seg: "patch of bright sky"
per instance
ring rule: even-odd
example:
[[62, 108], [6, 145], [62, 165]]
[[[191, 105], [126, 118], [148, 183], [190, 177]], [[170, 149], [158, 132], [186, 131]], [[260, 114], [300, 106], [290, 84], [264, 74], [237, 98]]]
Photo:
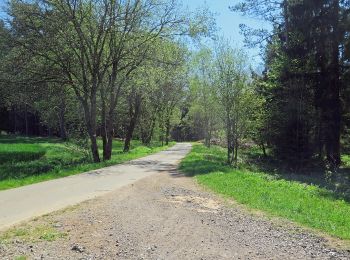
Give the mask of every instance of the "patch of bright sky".
[[244, 36], [240, 34], [239, 24], [245, 24], [253, 28], [270, 28], [271, 26], [265, 22], [243, 16], [230, 10], [229, 11], [229, 6], [232, 6], [243, 0], [184, 0], [183, 4], [189, 8], [190, 10], [194, 11], [198, 8], [205, 6], [209, 8], [210, 11], [217, 14], [216, 18], [217, 24], [218, 29], [220, 29], [218, 35], [222, 36], [232, 42], [233, 47], [238, 48], [242, 48], [247, 54], [251, 62], [251, 65], [256, 68], [262, 66], [262, 59], [258, 52], [260, 52], [259, 48], [248, 48], [244, 46]]
[[6, 2], [5, 0], [0, 0], [0, 19], [5, 17], [5, 9], [4, 11]]

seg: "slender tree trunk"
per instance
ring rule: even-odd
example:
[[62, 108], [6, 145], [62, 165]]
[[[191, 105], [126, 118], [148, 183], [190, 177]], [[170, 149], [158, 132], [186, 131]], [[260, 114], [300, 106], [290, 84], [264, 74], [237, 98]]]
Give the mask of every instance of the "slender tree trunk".
[[107, 151], [107, 142], [108, 138], [107, 137], [106, 114], [106, 105], [104, 99], [105, 97], [101, 94], [102, 103], [101, 106], [101, 133], [103, 148], [103, 160], [108, 160]]
[[110, 160], [112, 156], [113, 143], [114, 131], [114, 126], [113, 122], [114, 122], [115, 107], [115, 103], [113, 102], [114, 98], [113, 96], [110, 97], [111, 103], [112, 103], [107, 113], [107, 109], [105, 99], [106, 99], [104, 89], [101, 89], [101, 98], [102, 102], [101, 109], [101, 118], [102, 122], [101, 127], [101, 131], [103, 147], [103, 160]]
[[236, 137], [235, 144], [235, 149], [234, 160], [235, 164], [237, 164], [238, 158], [238, 146], [239, 148], [238, 144], [238, 140]]
[[104, 159], [106, 160], [110, 160], [112, 156], [113, 143], [114, 131], [113, 119], [114, 115], [114, 111], [112, 109], [109, 113], [107, 120], [106, 129], [107, 142], [106, 145], [104, 152]]
[[107, 139], [106, 148], [104, 154], [104, 160], [110, 160], [112, 156], [113, 140], [113, 132], [109, 131], [107, 134]]
[[171, 118], [167, 117], [166, 124], [166, 131], [165, 135], [166, 133], [165, 140], [165, 144], [167, 145], [169, 144], [170, 128], [170, 119]]
[[261, 142], [260, 146], [263, 152], [264, 157], [268, 156], [267, 155], [265, 146], [264, 142]]
[[142, 140], [143, 144], [149, 145], [151, 142], [153, 136], [156, 120], [156, 112], [154, 112], [154, 114], [151, 119], [151, 124], [149, 129], [150, 130], [145, 133], [145, 136], [143, 142]]
[[92, 154], [93, 160], [96, 163], [100, 162], [100, 157], [99, 155], [97, 141], [96, 134], [94, 135], [90, 135], [91, 147]]
[[332, 9], [332, 24], [333, 29], [331, 35], [331, 41], [332, 45], [331, 52], [331, 59], [328, 72], [329, 81], [327, 89], [326, 104], [326, 110], [325, 112], [327, 120], [325, 122], [327, 126], [326, 133], [326, 151], [327, 159], [336, 169], [341, 163], [340, 148], [341, 118], [340, 86], [341, 85], [340, 76], [339, 51], [339, 47], [340, 43], [339, 38], [339, 0], [333, 0]]
[[123, 150], [124, 152], [128, 152], [130, 149], [130, 145], [133, 134], [135, 128], [136, 122], [135, 118], [131, 118], [133, 119], [130, 119], [129, 125], [128, 127], [126, 136], [124, 144], [124, 148]]
[[90, 104], [91, 110], [90, 122], [91, 132], [91, 137], [90, 135], [91, 141], [92, 154], [93, 156], [94, 162], [100, 162], [100, 158], [98, 148], [96, 130], [97, 130], [96, 127], [97, 127], [96, 122], [96, 92], [93, 96], [92, 94], [91, 102], [91, 106]]
[[130, 149], [130, 143], [133, 136], [137, 120], [140, 113], [141, 107], [141, 95], [137, 93], [135, 93], [135, 96], [129, 100], [129, 112], [130, 120], [124, 144], [124, 152], [128, 152]]
[[229, 117], [227, 114], [226, 118], [227, 116], [226, 121], [227, 119], [226, 126], [226, 131], [227, 133], [226, 132], [227, 144], [227, 163], [230, 164], [231, 164], [231, 133], [230, 128]]
[[148, 131], [144, 130], [143, 129], [142, 138], [142, 143], [145, 145], [149, 145], [151, 143], [153, 135], [155, 124], [155, 119], [153, 120], [152, 121]]
[[96, 130], [96, 94], [95, 96], [91, 98], [90, 104], [90, 108], [87, 102], [85, 101], [82, 102], [87, 130], [89, 136], [90, 142], [91, 152], [93, 160], [96, 163], [100, 162], [100, 158], [98, 148]]

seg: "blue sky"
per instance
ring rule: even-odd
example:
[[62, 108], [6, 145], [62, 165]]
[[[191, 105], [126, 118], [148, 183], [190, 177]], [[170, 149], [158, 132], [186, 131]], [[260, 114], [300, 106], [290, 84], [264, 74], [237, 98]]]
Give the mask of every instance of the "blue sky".
[[[213, 12], [217, 14], [216, 18], [217, 20], [217, 26], [221, 29], [219, 34], [232, 41], [233, 46], [239, 48], [243, 48], [247, 53], [250, 58], [251, 62], [254, 67], [257, 67], [262, 61], [258, 54], [260, 50], [256, 49], [249, 49], [244, 47], [244, 37], [240, 34], [239, 25], [243, 23], [251, 27], [258, 28], [262, 26], [269, 26], [261, 21], [244, 17], [239, 14], [233, 12], [229, 10], [229, 6], [231, 6], [242, 0], [183, 0], [183, 5], [188, 7], [194, 11], [198, 8], [206, 6]], [[3, 10], [5, 5], [6, 0], [0, 0], [0, 17], [4, 16]]]
[[4, 10], [5, 2], [7, 0], [0, 0], [0, 17], [1, 19], [4, 15], [3, 8]]
[[242, 16], [229, 10], [229, 6], [235, 5], [237, 3], [242, 1], [240, 0], [183, 0], [184, 6], [187, 6], [194, 11], [198, 8], [203, 6], [207, 6], [211, 11], [217, 14], [217, 25], [220, 30], [219, 34], [230, 40], [235, 47], [239, 48], [243, 48], [247, 53], [250, 58], [251, 62], [254, 67], [258, 66], [262, 61], [259, 55], [259, 48], [251, 49], [244, 47], [244, 37], [240, 33], [239, 25], [242, 23], [254, 28], [260, 28], [263, 26], [267, 28], [268, 24], [258, 20]]

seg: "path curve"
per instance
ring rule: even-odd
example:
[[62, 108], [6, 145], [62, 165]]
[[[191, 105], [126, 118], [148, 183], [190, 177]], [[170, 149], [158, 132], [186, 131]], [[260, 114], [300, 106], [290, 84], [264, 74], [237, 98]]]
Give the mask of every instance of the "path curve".
[[149, 176], [163, 170], [167, 170], [176, 169], [178, 162], [191, 150], [191, 145], [187, 143], [179, 143], [167, 150], [125, 163], [92, 171], [63, 178], [48, 181], [3, 191], [0, 191], [0, 229], [4, 229], [19, 222], [49, 213], [105, 194]]

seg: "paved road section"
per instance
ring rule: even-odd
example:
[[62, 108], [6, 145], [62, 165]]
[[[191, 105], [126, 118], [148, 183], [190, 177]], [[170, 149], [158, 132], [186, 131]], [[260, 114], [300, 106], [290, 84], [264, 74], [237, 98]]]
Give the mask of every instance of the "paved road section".
[[0, 193], [0, 229], [3, 229], [22, 221], [46, 214], [105, 194], [149, 176], [164, 170], [169, 170], [169, 166], [175, 169], [178, 163], [191, 149], [191, 144], [181, 143], [176, 145], [169, 149], [149, 156], [122, 164], [67, 177], [39, 183], [18, 188], [2, 191]]

